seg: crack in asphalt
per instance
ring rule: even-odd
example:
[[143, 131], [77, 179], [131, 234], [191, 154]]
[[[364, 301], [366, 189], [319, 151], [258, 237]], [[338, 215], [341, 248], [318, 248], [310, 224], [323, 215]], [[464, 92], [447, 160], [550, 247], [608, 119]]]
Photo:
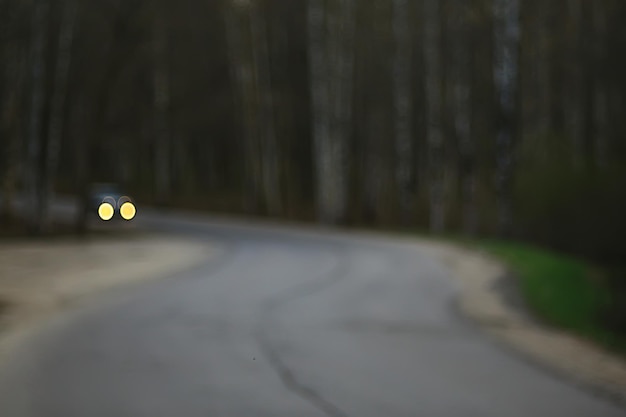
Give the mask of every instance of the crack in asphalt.
[[308, 283], [297, 285], [272, 297], [264, 303], [261, 309], [259, 325], [256, 335], [257, 342], [262, 353], [270, 365], [278, 375], [286, 388], [309, 403], [329, 417], [349, 417], [349, 415], [312, 388], [297, 379], [295, 374], [281, 358], [279, 351], [269, 340], [268, 332], [272, 321], [272, 315], [276, 310], [297, 299], [313, 295], [320, 292], [337, 283], [346, 277], [349, 267], [345, 257], [341, 257], [331, 269], [323, 275], [325, 279], [316, 279]]

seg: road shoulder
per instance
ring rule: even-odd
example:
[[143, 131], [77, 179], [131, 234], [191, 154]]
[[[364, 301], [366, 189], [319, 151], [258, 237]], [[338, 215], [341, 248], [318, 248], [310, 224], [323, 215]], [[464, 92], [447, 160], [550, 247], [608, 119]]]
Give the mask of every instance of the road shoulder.
[[86, 240], [66, 239], [50, 242], [0, 242], [0, 336], [0, 364], [17, 344], [21, 337], [56, 313], [60, 313], [87, 302], [96, 295], [119, 287], [167, 277], [179, 271], [187, 269], [218, 256], [222, 249], [210, 245], [155, 235], [139, 235], [118, 237], [92, 238]]
[[420, 250], [428, 253], [440, 261], [450, 272], [460, 285], [459, 310], [489, 334], [531, 360], [573, 380], [576, 384], [590, 388], [622, 404], [626, 404], [626, 361], [589, 341], [563, 331], [545, 326], [526, 313], [523, 307], [511, 299], [510, 287], [503, 290], [503, 285], [509, 278], [510, 274], [505, 265], [485, 253], [443, 243], [423, 241], [419, 243]]

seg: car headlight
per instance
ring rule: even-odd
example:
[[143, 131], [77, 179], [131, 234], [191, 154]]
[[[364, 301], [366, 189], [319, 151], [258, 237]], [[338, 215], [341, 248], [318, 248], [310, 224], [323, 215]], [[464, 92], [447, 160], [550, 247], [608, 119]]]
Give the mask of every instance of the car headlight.
[[124, 220], [129, 221], [133, 219], [136, 215], [136, 208], [134, 204], [132, 202], [128, 201], [129, 202], [125, 202], [120, 206], [119, 211], [121, 216]]
[[108, 202], [104, 202], [102, 203], [101, 203], [98, 209], [98, 214], [101, 219], [105, 221], [108, 221], [112, 219], [114, 215], [115, 211], [115, 209], [112, 204]]

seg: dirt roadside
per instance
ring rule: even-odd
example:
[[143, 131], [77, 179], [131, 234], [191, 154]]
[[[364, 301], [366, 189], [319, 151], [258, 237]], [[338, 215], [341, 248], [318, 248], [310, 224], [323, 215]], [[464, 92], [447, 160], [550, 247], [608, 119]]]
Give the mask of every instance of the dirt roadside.
[[175, 239], [149, 235], [109, 237], [84, 241], [66, 239], [49, 242], [0, 242], [0, 362], [21, 337], [52, 314], [63, 311], [101, 292], [121, 285], [162, 278], [218, 255], [220, 250], [216, 247]]
[[597, 391], [624, 405], [626, 404], [626, 361], [619, 357], [586, 340], [556, 329], [549, 328], [541, 324], [507, 300], [500, 287], [502, 279], [507, 276], [508, 272], [505, 266], [486, 254], [451, 245], [423, 241], [418, 244], [420, 250], [437, 258], [448, 268], [452, 276], [457, 279], [461, 287], [459, 306], [461, 312], [490, 334], [533, 361], [553, 370], [580, 385]]

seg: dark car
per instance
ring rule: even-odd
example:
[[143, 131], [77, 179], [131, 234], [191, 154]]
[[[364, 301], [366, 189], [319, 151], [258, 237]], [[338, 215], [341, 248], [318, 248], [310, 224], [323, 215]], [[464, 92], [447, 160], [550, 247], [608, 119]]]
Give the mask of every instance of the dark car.
[[[89, 200], [90, 202], [89, 209], [96, 214], [103, 220], [121, 219], [132, 220], [136, 213], [136, 208], [131, 197], [121, 192], [120, 188], [116, 184], [110, 183], [97, 183], [92, 186], [90, 190]], [[107, 202], [110, 206], [102, 207]], [[112, 213], [108, 212], [112, 206]]]

